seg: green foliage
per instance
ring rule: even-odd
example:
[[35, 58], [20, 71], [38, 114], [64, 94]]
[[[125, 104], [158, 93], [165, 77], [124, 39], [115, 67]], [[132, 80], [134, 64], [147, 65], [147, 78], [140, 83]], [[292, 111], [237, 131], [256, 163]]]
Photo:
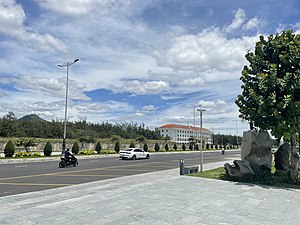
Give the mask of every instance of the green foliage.
[[92, 136], [82, 136], [84, 137], [80, 137], [78, 140], [80, 141], [78, 142], [85, 143], [83, 142], [88, 143], [95, 143], [95, 138]]
[[72, 153], [77, 154], [79, 153], [79, 148], [80, 150], [79, 144], [75, 141], [72, 147]]
[[120, 143], [118, 140], [115, 144], [114, 149], [115, 152], [119, 153], [120, 149]]
[[135, 146], [134, 142], [131, 142], [129, 148], [135, 148]]
[[195, 146], [195, 150], [198, 151], [199, 149], [199, 145], [197, 143]]
[[155, 143], [154, 149], [157, 153], [160, 149], [160, 145], [157, 143]]
[[175, 142], [173, 146], [174, 151], [177, 151], [177, 144]]
[[282, 136], [286, 133], [295, 133], [299, 131], [300, 127], [300, 72], [299, 68], [300, 50], [300, 35], [290, 30], [274, 35], [270, 35], [266, 40], [264, 36], [260, 36], [260, 40], [256, 44], [254, 52], [248, 52], [245, 56], [249, 63], [249, 66], [244, 66], [240, 80], [243, 82], [242, 89], [242, 93], [237, 98], [236, 103], [239, 108], [240, 118], [248, 121], [263, 130], [271, 130], [272, 134], [277, 138]]
[[184, 143], [182, 145], [182, 150], [185, 151], [186, 149], [186, 147]]
[[111, 135], [110, 140], [112, 141], [110, 142], [115, 142], [120, 140], [122, 138], [120, 136], [116, 135]]
[[153, 149], [148, 149], [148, 152], [155, 152], [155, 150]]
[[102, 146], [101, 146], [100, 142], [97, 142], [95, 149], [95, 150], [99, 155], [101, 151], [102, 150]]
[[78, 152], [80, 153], [78, 154], [85, 155], [91, 155], [95, 154], [95, 151], [93, 150], [83, 150]]
[[210, 147], [210, 146], [207, 142], [206, 147], [207, 151]]
[[117, 152], [113, 150], [101, 150], [101, 154], [116, 154]]
[[167, 144], [165, 144], [165, 148], [164, 148], [167, 152], [169, 149], [169, 145]]
[[136, 141], [137, 141], [141, 143], [145, 142], [146, 140], [146, 138], [142, 135], [138, 137], [137, 136]]
[[45, 146], [44, 148], [44, 152], [43, 150], [44, 153], [44, 156], [51, 156], [52, 152], [52, 146], [50, 142], [48, 141]]
[[[143, 124], [139, 125], [134, 123], [129, 123], [111, 124], [107, 122], [104, 122], [100, 124], [95, 124], [89, 123], [85, 120], [81, 120], [83, 121], [67, 122], [68, 132], [68, 139], [80, 139], [80, 142], [94, 143], [95, 138], [108, 138], [115, 135], [125, 139], [135, 139], [142, 136], [150, 140], [156, 140], [160, 139], [160, 135], [158, 131], [151, 130]], [[60, 138], [63, 136], [64, 128], [63, 121], [53, 120], [50, 122], [42, 119], [35, 115], [24, 116], [24, 117], [18, 120], [15, 116], [13, 112], [8, 112], [8, 114], [0, 118], [0, 137], [21, 137], [44, 138], [49, 139]]]
[[167, 135], [161, 139], [165, 142], [167, 142], [171, 140], [171, 138]]
[[144, 143], [143, 148], [144, 151], [148, 152], [148, 147], [147, 143]]
[[22, 146], [24, 147], [26, 152], [29, 152], [29, 147], [31, 147], [36, 146], [38, 142], [37, 141], [35, 138], [20, 138], [18, 139], [17, 139], [15, 143], [17, 147], [18, 146]]
[[13, 156], [15, 152], [15, 148], [12, 142], [12, 141], [9, 140], [6, 145], [4, 149], [4, 153], [5, 157], [13, 157]]

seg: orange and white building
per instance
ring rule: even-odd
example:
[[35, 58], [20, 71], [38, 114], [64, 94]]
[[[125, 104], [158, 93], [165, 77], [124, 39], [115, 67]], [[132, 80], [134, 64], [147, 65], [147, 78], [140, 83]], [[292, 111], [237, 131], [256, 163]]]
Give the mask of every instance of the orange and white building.
[[212, 141], [213, 133], [207, 129], [204, 128], [203, 127], [201, 131], [199, 127], [188, 126], [173, 124], [166, 124], [162, 126], [157, 129], [162, 137], [166, 137], [166, 136], [170, 137], [170, 141], [172, 141], [178, 143], [189, 143], [190, 138], [194, 138], [195, 140], [199, 140], [201, 136], [202, 138], [202, 142], [205, 144], [212, 144]]

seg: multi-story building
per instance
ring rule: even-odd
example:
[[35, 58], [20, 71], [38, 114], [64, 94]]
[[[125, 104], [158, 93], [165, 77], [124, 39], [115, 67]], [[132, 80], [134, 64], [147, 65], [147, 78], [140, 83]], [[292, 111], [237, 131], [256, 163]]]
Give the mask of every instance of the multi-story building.
[[173, 124], [166, 124], [162, 126], [157, 129], [162, 137], [166, 137], [166, 136], [170, 137], [170, 140], [177, 143], [189, 143], [191, 138], [193, 138], [196, 140], [200, 140], [200, 137], [202, 137], [202, 142], [205, 144], [212, 144], [212, 139], [213, 133], [207, 129], [203, 128], [202, 129], [201, 131], [199, 127], [197, 127]]

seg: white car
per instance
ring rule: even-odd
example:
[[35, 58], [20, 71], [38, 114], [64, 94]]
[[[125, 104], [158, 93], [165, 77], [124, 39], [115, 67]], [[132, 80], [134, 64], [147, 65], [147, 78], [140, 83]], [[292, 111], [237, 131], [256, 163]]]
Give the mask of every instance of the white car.
[[122, 159], [131, 159], [136, 160], [134, 159], [139, 159], [143, 158], [148, 159], [150, 158], [150, 156], [149, 152], [145, 152], [145, 151], [139, 148], [128, 148], [130, 149], [122, 150], [119, 152], [119, 157]]

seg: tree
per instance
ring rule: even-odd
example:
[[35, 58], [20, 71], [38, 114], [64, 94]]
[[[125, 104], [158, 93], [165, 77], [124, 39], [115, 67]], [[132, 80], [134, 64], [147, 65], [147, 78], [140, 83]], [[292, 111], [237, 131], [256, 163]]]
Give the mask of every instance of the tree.
[[102, 146], [101, 146], [100, 142], [97, 142], [95, 149], [95, 150], [99, 155], [101, 151], [102, 150]]
[[148, 147], [147, 143], [144, 143], [143, 148], [143, 149], [146, 153], [148, 151]]
[[26, 152], [29, 152], [29, 147], [33, 147], [37, 145], [37, 140], [33, 138], [19, 138], [21, 139], [17, 139], [15, 143], [17, 147], [18, 146], [22, 146], [24, 147]]
[[256, 43], [255, 51], [246, 53], [246, 58], [249, 62], [249, 66], [244, 66], [242, 73], [241, 79], [244, 84], [242, 86], [242, 94], [238, 95], [236, 102], [240, 112], [240, 118], [250, 121], [250, 129], [254, 129], [254, 125], [262, 130], [271, 130], [271, 133], [278, 139], [288, 133], [291, 141], [291, 155], [290, 178], [294, 179], [298, 173], [298, 168], [299, 156], [297, 152], [295, 133], [300, 131], [300, 70], [299, 66], [300, 62], [300, 35], [289, 30], [275, 35], [270, 35], [267, 40], [262, 36], [260, 36], [260, 41]]
[[165, 145], [165, 150], [168, 151], [169, 151], [169, 147], [167, 143]]
[[171, 140], [171, 137], [167, 135], [161, 139], [165, 142], [167, 142]]
[[134, 142], [131, 142], [129, 148], [135, 148], [135, 146]]
[[119, 141], [120, 140], [120, 136], [116, 135], [111, 135], [110, 140], [113, 142]]
[[177, 150], [177, 145], [178, 144], [174, 143], [173, 148], [176, 152]]
[[4, 149], [4, 153], [5, 157], [13, 157], [14, 153], [15, 153], [15, 149], [13, 144], [12, 141], [9, 140], [6, 145]]
[[186, 147], [184, 143], [182, 145], [182, 150], [185, 151], [186, 149]]
[[145, 142], [146, 140], [146, 138], [142, 135], [138, 137], [137, 136], [136, 141], [137, 141], [141, 143]]
[[157, 143], [155, 143], [154, 149], [157, 153], [160, 149], [160, 145]]
[[255, 52], [248, 52], [245, 57], [249, 62], [249, 66], [244, 66], [240, 80], [243, 82], [242, 89], [242, 93], [237, 98], [236, 103], [239, 108], [240, 118], [250, 121], [251, 127], [256, 126], [263, 130], [270, 130], [275, 137], [279, 138], [286, 133], [291, 133], [298, 132], [300, 127], [300, 71], [299, 67], [300, 63], [300, 34], [296, 35], [290, 30], [274, 35], [270, 35], [266, 40], [264, 36], [260, 36], [260, 41], [256, 43]]
[[48, 141], [45, 146], [43, 152], [44, 152], [44, 156], [51, 156], [52, 152], [52, 146], [50, 142], [51, 141]]
[[193, 148], [193, 143], [191, 141], [189, 144], [189, 150], [191, 150], [192, 152]]
[[114, 148], [114, 150], [118, 153], [120, 150], [120, 142], [118, 141], [116, 141]]
[[79, 148], [80, 150], [79, 144], [75, 141], [72, 147], [72, 153], [77, 154], [79, 153]]

